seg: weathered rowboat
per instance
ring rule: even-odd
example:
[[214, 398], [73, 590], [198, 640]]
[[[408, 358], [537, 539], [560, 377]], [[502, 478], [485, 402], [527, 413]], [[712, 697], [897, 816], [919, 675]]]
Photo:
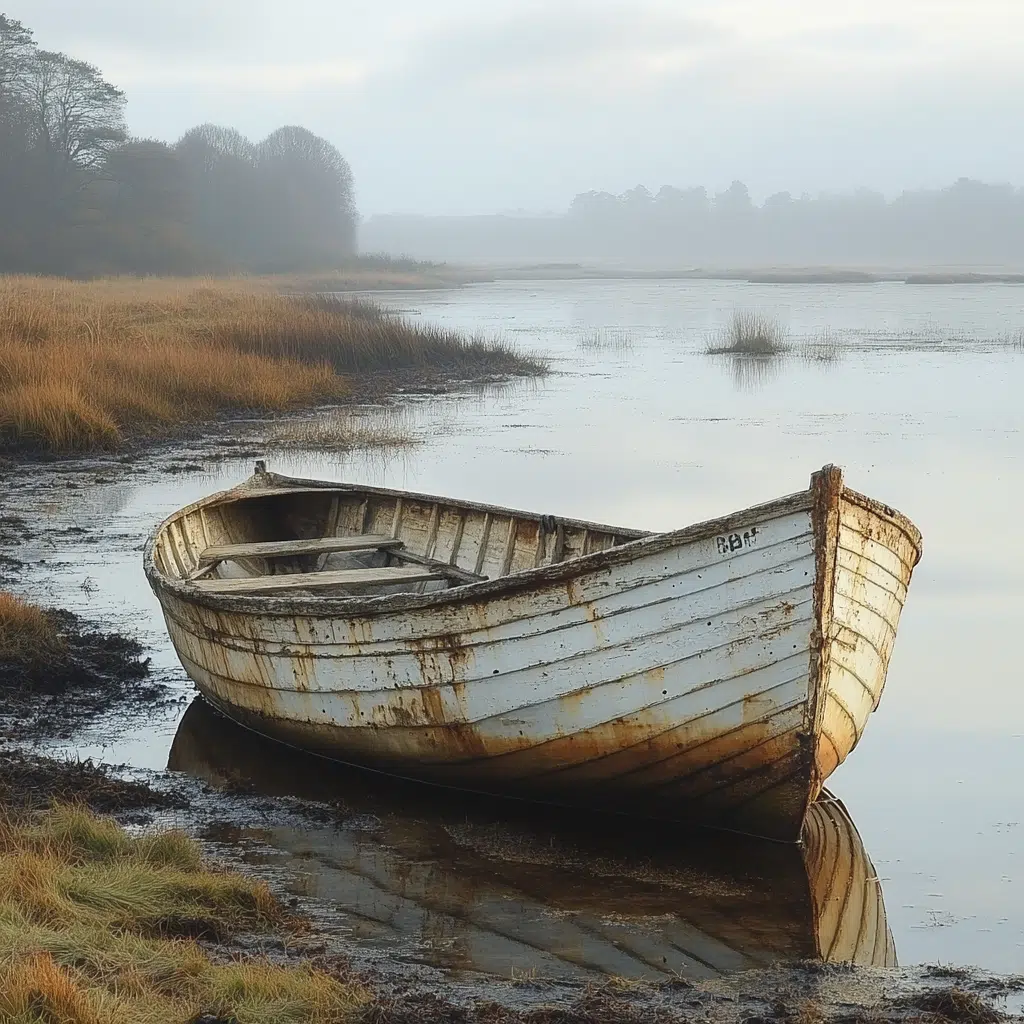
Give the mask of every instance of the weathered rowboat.
[[207, 699], [227, 715], [267, 736], [335, 758], [447, 785], [667, 817], [794, 841], [823, 782], [853, 749], [881, 696], [898, 622], [922, 542], [916, 526], [893, 509], [846, 488], [835, 466], [814, 474], [808, 490], [678, 531], [656, 534], [399, 491], [278, 476], [259, 465], [251, 480], [182, 509], [159, 526], [146, 546], [145, 566], [182, 665]]
[[778, 963], [812, 959], [891, 967], [897, 961], [879, 880], [846, 808], [826, 792], [809, 808], [800, 847], [706, 831], [689, 833], [653, 822], [632, 821], [627, 831], [604, 815], [538, 809], [415, 784], [329, 762], [271, 742], [231, 722], [197, 696], [178, 725], [167, 766], [236, 793], [240, 779], [253, 794], [344, 804], [344, 820], [325, 823], [264, 819], [261, 840], [299, 862], [306, 894], [331, 900], [341, 928], [352, 926], [371, 943], [378, 926], [392, 955], [396, 945], [410, 945], [414, 960], [508, 976], [510, 972], [567, 979], [599, 973], [628, 977], [703, 979]]

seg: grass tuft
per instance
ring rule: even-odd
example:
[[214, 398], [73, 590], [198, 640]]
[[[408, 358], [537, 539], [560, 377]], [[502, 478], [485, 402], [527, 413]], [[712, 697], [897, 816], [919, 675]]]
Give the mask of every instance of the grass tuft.
[[826, 327], [820, 334], [806, 342], [801, 348], [800, 355], [806, 360], [813, 363], [834, 364], [842, 357], [844, 349], [844, 342], [839, 332], [830, 327]]
[[277, 965], [260, 958], [215, 962], [195, 939], [221, 941], [237, 932], [293, 932], [299, 927], [262, 882], [204, 867], [196, 843], [179, 833], [132, 837], [115, 823], [76, 806], [58, 805], [47, 812], [0, 821], [0, 1020], [70, 1024], [184, 1024], [205, 1015], [251, 1024], [300, 1021], [321, 1024], [354, 1021], [369, 997], [361, 987], [341, 981], [308, 965]]
[[57, 623], [47, 612], [17, 596], [0, 590], [0, 662], [24, 664], [42, 664], [64, 652], [65, 644]]
[[604, 352], [622, 354], [629, 353], [634, 349], [635, 341], [633, 334], [627, 329], [615, 328], [613, 329], [600, 329], [582, 332], [578, 335], [577, 346], [581, 351]]
[[788, 351], [790, 347], [787, 330], [780, 322], [762, 313], [745, 311], [736, 311], [728, 325], [721, 330], [717, 338], [707, 344], [706, 353], [712, 355], [735, 355], [759, 357], [770, 357], [780, 355]]

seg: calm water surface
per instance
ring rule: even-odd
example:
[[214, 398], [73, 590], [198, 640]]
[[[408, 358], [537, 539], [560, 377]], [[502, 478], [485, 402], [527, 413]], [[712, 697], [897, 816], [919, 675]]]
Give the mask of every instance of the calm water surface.
[[[503, 282], [449, 292], [390, 294], [383, 301], [413, 316], [492, 336], [551, 356], [552, 375], [540, 382], [413, 404], [402, 414], [429, 440], [395, 459], [338, 459], [319, 453], [272, 455], [270, 468], [286, 473], [372, 482], [653, 530], [675, 528], [806, 487], [811, 471], [830, 461], [843, 465], [849, 485], [896, 506], [913, 518], [924, 534], [925, 553], [911, 586], [883, 700], [859, 748], [829, 783], [849, 808], [880, 877], [900, 962], [972, 963], [1000, 971], [1024, 970], [1024, 686], [1019, 651], [1024, 613], [1024, 354], [1012, 339], [1024, 328], [1024, 289], [1011, 286], [752, 286], [737, 282]], [[176, 664], [140, 566], [140, 544], [153, 525], [175, 508], [249, 475], [250, 459], [218, 464], [213, 472], [161, 475], [60, 493], [42, 511], [53, 532], [77, 518], [99, 530], [105, 543], [56, 542], [59, 565], [34, 566], [24, 580], [35, 593], [139, 629], [155, 647], [154, 663], [186, 694], [190, 688]], [[765, 366], [705, 355], [705, 345], [736, 308], [766, 311], [787, 323], [796, 351]], [[181, 711], [110, 741], [81, 740], [79, 751], [145, 767], [164, 768]]]

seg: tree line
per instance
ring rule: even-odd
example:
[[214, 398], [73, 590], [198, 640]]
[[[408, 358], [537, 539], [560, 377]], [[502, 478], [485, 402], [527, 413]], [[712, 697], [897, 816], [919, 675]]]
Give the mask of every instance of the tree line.
[[891, 199], [867, 187], [848, 193], [795, 196], [781, 191], [755, 205], [745, 184], [735, 180], [729, 188], [713, 196], [703, 187], [684, 189], [667, 186], [654, 193], [641, 186], [617, 195], [593, 191], [576, 196], [568, 211], [567, 226], [580, 245], [610, 254], [644, 250], [677, 260], [696, 259], [746, 264], [783, 263], [810, 265], [834, 263], [903, 266], [914, 264], [1015, 264], [1024, 260], [1024, 191], [1007, 184], [990, 184], [963, 177], [945, 188], [905, 191]]
[[270, 272], [334, 266], [354, 252], [356, 223], [351, 168], [333, 145], [300, 126], [282, 127], [257, 144], [231, 129], [205, 124], [192, 129], [174, 144], [130, 137], [125, 118], [125, 95], [90, 63], [39, 48], [26, 26], [0, 13], [0, 272], [92, 275], [110, 273], [186, 273], [243, 270]]
[[715, 194], [702, 187], [683, 188], [666, 186], [654, 192], [641, 185], [618, 194], [596, 191], [578, 194], [564, 214], [549, 216], [414, 217], [402, 215], [372, 217], [361, 228], [362, 243], [366, 248], [405, 252], [420, 258], [628, 261], [635, 266], [727, 268], [752, 268], [770, 266], [870, 266], [904, 268], [927, 265], [1024, 266], [1024, 191], [1007, 184], [989, 184], [963, 177], [945, 188], [906, 191], [892, 198], [866, 188], [843, 194], [800, 195], [780, 191], [757, 204], [741, 181]]

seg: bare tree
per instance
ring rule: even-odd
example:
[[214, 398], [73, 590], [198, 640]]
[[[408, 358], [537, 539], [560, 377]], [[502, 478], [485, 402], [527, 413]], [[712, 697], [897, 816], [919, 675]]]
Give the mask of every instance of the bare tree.
[[183, 135], [175, 147], [185, 160], [209, 172], [219, 163], [234, 161], [254, 167], [258, 160], [257, 146], [235, 129], [206, 123], [191, 129]]
[[260, 166], [275, 191], [278, 220], [277, 230], [283, 250], [291, 249], [285, 258], [288, 263], [312, 262], [331, 263], [344, 258], [354, 252], [356, 219], [352, 175], [348, 162], [331, 143], [301, 126], [283, 126], [267, 137], [259, 146]]
[[125, 140], [124, 94], [105, 80], [94, 66], [51, 51], [34, 51], [28, 59], [21, 88], [26, 132], [26, 161], [30, 175], [22, 190], [24, 206], [33, 220], [32, 248], [38, 267], [66, 272], [73, 269], [85, 243], [76, 229], [88, 211], [83, 204], [83, 194], [101, 174], [107, 155]]
[[31, 251], [32, 219], [24, 198], [33, 178], [28, 158], [30, 135], [24, 94], [28, 67], [35, 50], [31, 34], [19, 22], [0, 14], [0, 271], [23, 268], [26, 254]]
[[24, 25], [0, 14], [0, 270], [77, 273], [238, 269], [267, 270], [321, 266], [341, 260], [353, 252], [355, 217], [351, 170], [341, 154], [329, 142], [300, 127], [283, 127], [257, 146], [234, 129], [205, 123], [190, 130], [173, 147], [151, 140], [127, 140], [124, 94], [94, 66], [60, 53], [39, 50]]
[[20, 92], [29, 60], [35, 49], [31, 32], [19, 22], [0, 14], [0, 107], [12, 101]]
[[54, 162], [65, 167], [97, 168], [111, 150], [126, 140], [123, 92], [104, 80], [96, 66], [49, 51], [38, 51], [29, 63], [26, 96], [37, 143]]

